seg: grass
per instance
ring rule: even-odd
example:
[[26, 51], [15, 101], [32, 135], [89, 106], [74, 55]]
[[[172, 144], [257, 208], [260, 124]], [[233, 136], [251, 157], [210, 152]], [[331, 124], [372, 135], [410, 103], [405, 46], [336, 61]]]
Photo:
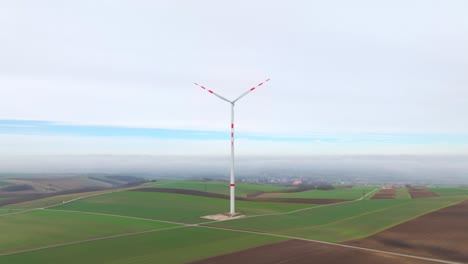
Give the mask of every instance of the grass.
[[[169, 188], [184, 189], [200, 191], [229, 195], [229, 183], [220, 181], [204, 181], [182, 180], [166, 180], [168, 181], [163, 181], [152, 183], [147, 184], [146, 187], [154, 187]], [[236, 183], [236, 196], [241, 197], [246, 197], [247, 195], [256, 193], [262, 191], [266, 192], [281, 191], [292, 189], [291, 187], [287, 187], [279, 186], [258, 184], [246, 183]]]
[[373, 234], [384, 229], [437, 209], [445, 207], [457, 202], [463, 201], [466, 197], [450, 197], [446, 198], [437, 198], [413, 200], [409, 199], [381, 200], [365, 200], [327, 206], [285, 215], [269, 216], [241, 219], [223, 222], [219, 222], [209, 225], [274, 233], [333, 242], [338, 242], [365, 237]]
[[13, 215], [0, 215], [0, 253], [3, 253], [43, 246], [53, 244], [62, 243], [105, 236], [171, 227], [176, 225], [152, 221], [88, 214], [89, 213], [76, 213], [48, 210], [35, 210]]
[[165, 230], [153, 233], [90, 242], [11, 255], [0, 256], [0, 263], [13, 263], [17, 264], [28, 263], [44, 264], [53, 263], [62, 263], [66, 259], [66, 264], [97, 264], [106, 263], [119, 264], [130, 263], [139, 264], [162, 263], [184, 263], [206, 258], [212, 256], [224, 254], [270, 243], [281, 241], [285, 239], [261, 235], [241, 233], [230, 231], [208, 229], [197, 227], [188, 227], [179, 229]]
[[20, 211], [22, 210], [7, 209], [4, 209], [0, 208], [0, 215], [5, 214], [7, 214]]
[[455, 188], [441, 187], [438, 187], [434, 188], [430, 188], [428, 189], [442, 197], [447, 196], [453, 196], [464, 195], [468, 195], [468, 188]]
[[396, 192], [395, 199], [411, 199], [411, 196], [409, 194], [407, 189], [405, 188], [398, 188]]
[[[197, 223], [209, 221], [199, 217], [201, 216], [229, 212], [229, 201], [225, 199], [166, 193], [150, 192], [125, 191], [96, 196], [83, 199], [74, 202], [60, 205], [51, 209], [57, 209], [85, 211], [131, 216], [163, 220], [187, 223]], [[277, 203], [263, 202], [236, 201], [236, 211], [249, 215], [282, 212], [289, 211], [313, 206], [315, 205], [309, 204]]]
[[74, 199], [90, 195], [101, 194], [114, 192], [118, 189], [112, 190], [107, 190], [87, 192], [70, 194], [53, 196], [40, 199], [33, 200], [19, 203], [11, 204], [1, 207], [2, 208], [26, 209], [41, 208], [60, 204], [64, 201], [68, 201]]
[[[115, 264], [132, 263], [183, 263], [284, 240], [278, 237], [196, 227], [188, 227], [148, 220], [91, 214], [86, 212], [104, 213], [187, 223], [197, 223], [206, 222], [199, 216], [219, 213], [228, 211], [229, 200], [188, 195], [151, 192], [122, 191], [103, 194], [78, 200], [43, 210], [35, 210], [13, 215], [3, 215], [13, 210], [0, 208], [0, 254], [5, 253], [120, 234], [153, 230], [155, 232], [80, 243], [8, 255], [0, 256], [0, 263], [61, 263], [66, 255], [66, 264], [97, 263], [111, 263]], [[468, 189], [436, 188], [444, 197], [420, 199], [408, 199], [408, 194], [404, 189], [396, 191], [399, 199], [381, 200], [363, 200], [331, 205], [327, 205], [287, 214], [254, 217], [208, 224], [214, 226], [250, 230], [334, 242], [341, 242], [365, 237], [437, 209], [445, 207], [468, 198]], [[237, 201], [237, 210], [248, 215], [278, 213], [316, 206], [308, 204], [276, 203]], [[357, 199], [376, 187], [365, 187], [365, 189], [358, 188], [334, 190], [316, 197], [317, 191], [302, 192], [315, 197], [306, 198], [340, 198]], [[27, 203], [25, 208], [46, 206], [75, 198], [84, 194], [73, 194], [78, 196], [51, 197]], [[180, 227], [172, 230], [160, 230], [172, 227]], [[161, 182], [155, 186], [166, 187]], [[173, 181], [167, 181], [167, 185], [172, 185]], [[70, 210], [78, 212], [66, 212], [60, 210]], [[187, 188], [196, 184], [188, 183]]]
[[292, 198], [309, 198], [332, 199], [347, 199], [352, 200], [357, 199], [377, 188], [376, 186], [356, 186], [352, 188], [343, 189], [325, 190], [313, 190], [301, 192], [285, 193], [268, 194], [264, 197]]

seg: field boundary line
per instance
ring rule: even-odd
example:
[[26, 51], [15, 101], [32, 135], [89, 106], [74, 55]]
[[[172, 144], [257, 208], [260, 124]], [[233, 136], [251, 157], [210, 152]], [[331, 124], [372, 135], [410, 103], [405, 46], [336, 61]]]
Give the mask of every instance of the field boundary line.
[[203, 228], [216, 229], [229, 231], [247, 233], [272, 236], [297, 240], [312, 242], [328, 245], [347, 248], [364, 251], [366, 251], [385, 254], [416, 259], [424, 260], [441, 263], [450, 264], [462, 264], [464, 263], [438, 259], [407, 254], [387, 251], [374, 249], [349, 245], [316, 240], [303, 238], [277, 234], [261, 232], [251, 231], [245, 230], [224, 228], [220, 227], [206, 226], [198, 226], [196, 227]]
[[[99, 193], [90, 194], [90, 195], [81, 196], [74, 198], [70, 200], [64, 201], [61, 203], [49, 205], [45, 207], [39, 207], [23, 209], [24, 208], [4, 208], [0, 207], [0, 209], [24, 210], [28, 210], [29, 211], [33, 210], [42, 209], [53, 207], [64, 204], [76, 201], [77, 200], [83, 199], [96, 196], [102, 195], [119, 192], [130, 190], [141, 187], [139, 186], [133, 186], [135, 187], [131, 187], [123, 189], [117, 189], [103, 190]], [[57, 196], [53, 196], [22, 202], [20, 203], [31, 202], [36, 201], [44, 199], [58, 197], [63, 195], [55, 195]], [[73, 195], [71, 194], [63, 194], [66, 195]], [[80, 193], [75, 193], [78, 194]]]
[[168, 230], [188, 227], [190, 226], [185, 225], [183, 226], [179, 226], [159, 229], [155, 229], [143, 231], [128, 233], [121, 234], [109, 236], [101, 237], [94, 238], [77, 241], [69, 242], [46, 246], [35, 248], [30, 249], [22, 250], [6, 253], [0, 253], [0, 257], [5, 256], [17, 254], [25, 253], [33, 251], [37, 251], [47, 249], [65, 246], [78, 244], [90, 242], [117, 238], [137, 235], [149, 233], [155, 233], [155, 232]]
[[102, 195], [121, 192], [134, 189], [135, 187], [134, 188], [130, 188], [120, 189], [109, 190], [109, 192], [105, 192], [99, 193], [83, 196], [78, 197], [67, 201], [64, 201], [61, 203], [40, 208], [37, 209], [46, 209], [51, 208], [56, 206], [65, 204], [73, 202], [79, 200], [97, 196]]
[[[353, 216], [345, 218], [332, 222], [320, 225], [317, 225], [309, 228], [312, 229], [320, 228], [354, 219], [363, 216], [375, 213], [382, 212], [407, 205], [407, 203], [411, 203], [411, 199], [400, 199], [402, 200], [401, 204], [392, 205], [384, 208], [378, 209]], [[373, 232], [363, 237], [368, 237], [387, 229], [401, 224], [412, 220], [430, 213], [455, 205], [464, 201], [465, 200], [457, 201], [456, 202], [447, 204], [448, 205], [443, 205], [434, 209], [428, 210], [411, 217], [384, 227], [379, 229], [375, 232]], [[396, 198], [392, 200], [397, 200]], [[355, 239], [360, 239], [359, 237]], [[339, 242], [344, 242], [343, 240]]]
[[351, 201], [329, 204], [312, 206], [291, 211], [285, 212], [275, 213], [261, 214], [257, 215], [253, 215], [237, 218], [232, 219], [218, 220], [207, 222], [199, 223], [202, 224], [208, 224], [212, 223], [230, 221], [250, 218], [267, 216], [284, 215], [291, 214], [303, 211], [319, 208], [329, 206], [339, 205], [343, 204], [356, 202], [361, 200], [372, 193], [377, 191], [381, 188], [377, 188], [363, 196], [357, 199]]
[[[426, 211], [408, 219], [395, 223], [389, 225], [379, 229], [377, 231], [373, 232], [368, 235], [360, 237], [352, 240], [361, 239], [367, 237], [369, 237], [378, 233], [396, 226], [415, 219], [433, 212], [444, 209], [451, 206], [461, 203], [468, 199], [468, 197], [457, 197], [459, 198], [463, 198], [462, 200], [458, 200], [455, 202], [427, 211]], [[353, 241], [351, 240], [347, 240], [345, 241], [341, 241], [339, 242]], [[443, 197], [439, 197], [437, 198], [441, 198]], [[413, 199], [409, 199], [407, 200], [411, 200]]]
[[58, 209], [49, 209], [45, 208], [44, 210], [53, 211], [64, 212], [73, 213], [77, 213], [90, 214], [104, 216], [114, 217], [131, 219], [138, 220], [150, 221], [157, 222], [173, 224], [182, 225], [196, 225], [194, 224], [189, 224], [185, 223], [177, 222], [148, 218], [135, 217], [131, 216], [119, 215], [103, 213], [92, 212], [88, 211], [66, 210]]
[[[8, 213], [4, 214], [0, 214], [0, 217], [14, 215], [25, 213], [33, 211], [40, 210], [40, 208], [36, 208], [32, 209], [29, 209], [17, 212]], [[20, 210], [18, 209], [13, 209], [16, 210]]]

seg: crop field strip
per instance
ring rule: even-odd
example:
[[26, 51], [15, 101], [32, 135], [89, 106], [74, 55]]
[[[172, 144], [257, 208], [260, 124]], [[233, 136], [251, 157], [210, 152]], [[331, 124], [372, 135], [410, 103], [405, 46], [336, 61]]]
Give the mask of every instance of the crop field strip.
[[[135, 192], [129, 191], [102, 195], [84, 199], [71, 203], [59, 205], [53, 208], [59, 209], [77, 211], [87, 211], [120, 215], [126, 215], [145, 218], [150, 218], [171, 221], [189, 223], [198, 223], [210, 221], [205, 219], [201, 219], [200, 216], [220, 213], [228, 210], [227, 205], [225, 200], [221, 199], [178, 194], [151, 192]], [[260, 202], [238, 201], [237, 206], [238, 210], [248, 215], [255, 214], [265, 214], [289, 211], [316, 206], [309, 204], [277, 203], [271, 202]]]
[[347, 263], [372, 264], [376, 263], [383, 264], [433, 264], [434, 262], [430, 261], [392, 255], [353, 249], [339, 247], [307, 241], [295, 240], [281, 241], [283, 242], [274, 243], [232, 253], [216, 256], [188, 263], [191, 264], [216, 264], [220, 263], [227, 264], [250, 263], [255, 259], [255, 264], [268, 264], [272, 263], [291, 264], [310, 264], [312, 260], [316, 263], [338, 264]]
[[259, 196], [259, 197], [280, 198], [307, 198], [330, 199], [344, 199], [348, 200], [357, 199], [363, 196], [377, 188], [379, 188], [375, 186], [364, 186], [360, 187], [356, 187], [345, 189], [323, 190], [309, 190], [298, 192], [287, 192], [283, 193], [279, 192], [275, 193], [266, 193]]
[[[421, 260], [427, 260], [433, 262], [454, 264], [454, 262], [431, 258], [416, 256], [408, 254], [404, 254], [353, 246], [332, 243], [283, 235], [242, 230], [233, 230], [224, 228], [205, 226], [196, 226], [187, 225], [183, 226], [171, 227], [159, 230], [152, 230], [106, 237], [85, 240], [49, 246], [21, 251], [10, 254], [3, 255], [7, 261], [14, 261], [11, 263], [20, 263], [14, 258], [21, 260], [21, 258], [39, 260], [37, 263], [52, 263], [54, 258], [59, 258], [63, 252], [68, 246], [72, 247], [76, 246], [81, 247], [80, 243], [83, 244], [85, 248], [94, 248], [97, 246], [92, 243], [95, 242], [100, 243], [102, 240], [117, 239], [130, 237], [137, 238], [141, 235], [150, 235], [150, 233], [159, 232], [174, 229], [180, 229], [184, 227], [192, 230], [196, 227], [201, 228], [215, 229], [217, 233], [221, 230], [237, 233], [258, 235], [254, 239], [259, 239], [260, 241], [252, 243], [252, 236], [245, 240], [248, 241], [250, 246], [246, 245], [244, 239], [242, 245], [245, 249], [264, 244], [269, 244], [283, 240], [290, 239], [313, 242], [321, 244], [347, 248], [356, 250], [373, 252], [390, 255]], [[239, 244], [236, 244], [233, 251], [232, 245], [228, 246], [229, 250], [223, 250], [227, 252], [210, 252], [211, 255], [204, 256], [219, 255], [223, 253], [228, 253], [239, 250]], [[101, 263], [96, 261], [96, 259], [89, 259], [87, 260], [79, 259], [77, 263], [87, 262], [88, 263]], [[167, 255], [168, 252], [165, 252], [167, 256], [163, 259], [166, 261], [172, 257], [175, 261], [174, 256], [179, 256], [182, 254], [171, 254]], [[54, 249], [60, 246], [60, 254], [51, 253]], [[153, 247], [149, 249], [153, 254], [158, 244], [152, 244]], [[219, 241], [211, 241], [210, 245], [216, 243], [217, 247], [210, 247], [213, 248], [219, 248]], [[180, 244], [168, 251], [171, 252], [180, 249]], [[159, 238], [160, 243], [167, 243], [168, 240]], [[84, 250], [79, 248], [71, 251], [78, 252]], [[260, 239], [262, 235], [270, 238], [268, 239]], [[131, 240], [132, 246], [136, 245], [134, 239]], [[225, 237], [229, 233], [223, 233], [220, 237]], [[197, 244], [189, 244], [188, 247], [193, 247]], [[177, 236], [178, 242], [183, 234]], [[157, 256], [161, 257], [161, 253], [153, 257], [157, 259]], [[32, 253], [32, 257], [24, 256]], [[206, 236], [205, 231], [200, 236]], [[34, 254], [34, 251], [38, 251], [40, 254]], [[184, 262], [188, 260], [197, 260], [195, 259], [185, 259]], [[135, 248], [141, 248], [142, 244]], [[45, 260], [41, 262], [41, 256]], [[146, 263], [152, 263], [153, 259]], [[128, 250], [129, 245], [124, 247]], [[135, 247], [131, 247], [133, 252]], [[198, 259], [203, 259], [199, 255]], [[142, 255], [146, 256], [148, 252]], [[3, 258], [0, 254], [0, 260]], [[130, 254], [127, 250], [126, 254]], [[125, 255], [121, 258], [125, 259]], [[132, 257], [132, 261], [136, 258]], [[276, 239], [271, 239], [272, 236]], [[115, 256], [115, 254], [111, 254], [110, 255]], [[114, 248], [115, 244], [111, 247]], [[69, 263], [75, 263], [73, 261]], [[195, 251], [199, 253], [196, 249]]]
[[466, 225], [466, 218], [468, 215], [468, 199], [462, 202], [424, 215], [378, 233], [378, 234], [363, 239], [345, 242], [346, 244], [377, 249], [389, 250], [401, 253], [417, 254], [422, 256], [448, 259], [454, 261], [468, 262], [468, 225]]
[[64, 203], [68, 203], [77, 200], [99, 195], [117, 192], [124, 191], [135, 188], [137, 187], [132, 187], [130, 188], [112, 189], [108, 190], [96, 191], [89, 192], [68, 194], [52, 196], [24, 202], [6, 205], [1, 207], [0, 208], [10, 209], [31, 209], [52, 207]]
[[[270, 234], [268, 235], [279, 236], [283, 236], [285, 235]], [[219, 227], [211, 227], [209, 228], [214, 228], [219, 229]], [[246, 231], [237, 230], [237, 231], [244, 232]], [[254, 232], [255, 233], [263, 234], [264, 233]], [[154, 221], [154, 219], [152, 219], [150, 220]], [[295, 237], [290, 237], [293, 238], [297, 238]], [[250, 232], [252, 231], [248, 231], [246, 232]], [[118, 216], [117, 216], [115, 217], [120, 217]], [[449, 263], [447, 262], [446, 262], [444, 263]]]
[[[441, 263], [457, 263], [453, 262], [435, 259], [427, 258], [404, 254], [402, 254], [384, 251], [358, 247], [343, 245], [314, 240], [282, 235], [267, 233], [251, 231], [241, 230], [234, 230], [216, 227], [202, 226], [198, 227], [202, 227], [219, 230], [224, 230], [228, 231], [245, 233], [252, 234], [272, 236], [277, 238], [292, 239], [300, 240], [305, 241], [310, 241], [323, 244], [349, 248], [367, 251], [382, 253], [397, 256], [407, 257], [415, 259], [425, 260], [429, 260]], [[127, 234], [118, 235], [107, 237], [98, 238], [81, 241], [74, 242], [62, 244], [30, 250], [23, 251], [17, 253], [26, 253], [32, 251], [40, 250], [44, 250], [57, 247], [69, 246], [77, 244], [86, 243], [102, 240], [113, 239], [123, 237], [139, 235], [147, 233], [153, 233], [159, 230], [148, 230], [150, 231], [145, 231]], [[166, 230], [171, 229], [186, 227], [191, 227], [189, 224], [184, 226], [172, 227], [166, 228]], [[37, 255], [33, 258], [37, 259]], [[14, 254], [10, 254], [6, 256], [13, 255]], [[147, 220], [155, 221], [151, 219]], [[272, 242], [269, 239], [268, 242]]]
[[299, 214], [281, 215], [262, 217], [241, 218], [228, 221], [212, 222], [209, 225], [234, 229], [249, 230], [282, 234], [333, 242], [339, 242], [364, 237], [427, 213], [459, 202], [467, 197], [453, 197], [451, 198], [440, 198], [428, 200], [365, 200], [358, 203], [353, 202], [338, 204], [328, 207], [323, 207], [308, 211], [303, 211]]
[[119, 218], [104, 215], [76, 214], [68, 212], [49, 210], [35, 210], [19, 214], [0, 217], [0, 228], [2, 235], [0, 238], [0, 253], [6, 253], [12, 251], [20, 250], [47, 245], [65, 243], [72, 241], [77, 241], [121, 234], [153, 230], [176, 226], [175, 224], [135, 219]]
[[443, 197], [448, 196], [449, 196], [468, 195], [468, 188], [449, 188], [438, 187], [434, 188], [429, 188], [429, 190], [438, 195]]
[[[146, 184], [145, 187], [158, 187], [162, 186], [165, 188], [179, 189], [183, 189], [199, 191], [220, 194], [229, 195], [229, 183], [220, 181], [191, 181], [169, 180]], [[255, 194], [259, 192], [264, 192], [283, 191], [292, 190], [292, 187], [280, 186], [258, 184], [240, 183], [236, 183], [236, 196], [241, 197], [247, 197], [248, 195]]]
[[407, 189], [408, 188], [399, 187], [401, 188], [398, 188], [396, 192], [396, 196], [395, 199], [411, 199], [411, 197]]

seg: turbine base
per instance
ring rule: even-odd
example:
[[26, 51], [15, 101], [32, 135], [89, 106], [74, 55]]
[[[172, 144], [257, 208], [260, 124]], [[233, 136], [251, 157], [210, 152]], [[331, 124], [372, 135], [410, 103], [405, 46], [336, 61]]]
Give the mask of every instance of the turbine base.
[[200, 218], [206, 219], [220, 221], [235, 219], [244, 217], [246, 216], [239, 213], [233, 213], [235, 214], [227, 213], [223, 213], [221, 214], [211, 215], [203, 216]]

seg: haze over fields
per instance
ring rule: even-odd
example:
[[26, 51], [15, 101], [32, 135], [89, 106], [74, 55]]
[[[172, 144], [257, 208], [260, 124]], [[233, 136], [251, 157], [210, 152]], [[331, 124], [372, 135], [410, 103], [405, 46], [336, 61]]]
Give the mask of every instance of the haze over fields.
[[[318, 156], [294, 157], [286, 156], [268, 157], [248, 156], [238, 158], [236, 162], [237, 174], [240, 178], [254, 179], [307, 178], [338, 182], [342, 181], [346, 182], [379, 183], [393, 182], [410, 183], [414, 182], [418, 183], [459, 184], [468, 183], [468, 156]], [[203, 156], [199, 157], [183, 156], [41, 156], [25, 156], [21, 160], [16, 157], [1, 157], [0, 162], [0, 175], [24, 174], [61, 175], [72, 173], [78, 174], [95, 173], [122, 173], [131, 175], [163, 178], [174, 177], [178, 178], [193, 177], [227, 179], [229, 171], [229, 159], [225, 156]]]

